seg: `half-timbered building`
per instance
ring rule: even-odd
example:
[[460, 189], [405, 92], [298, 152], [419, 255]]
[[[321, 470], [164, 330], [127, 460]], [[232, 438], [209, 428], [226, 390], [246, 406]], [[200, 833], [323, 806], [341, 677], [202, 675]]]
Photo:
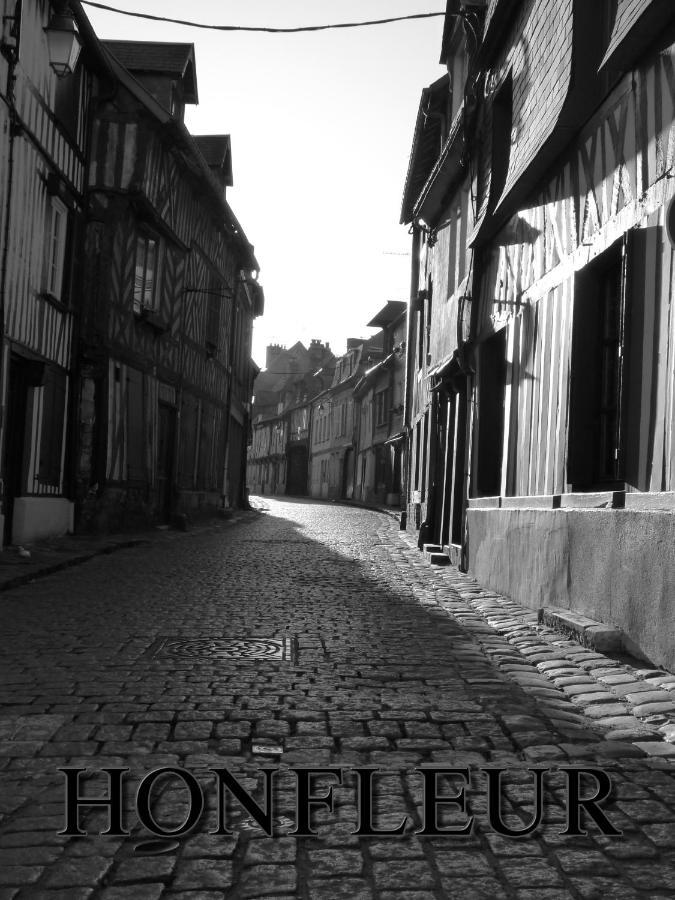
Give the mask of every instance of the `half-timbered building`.
[[193, 45], [113, 42], [103, 44], [115, 85], [97, 104], [91, 139], [91, 156], [87, 173], [88, 219], [86, 229], [84, 290], [86, 298], [81, 319], [79, 420], [80, 430], [77, 481], [82, 527], [119, 528], [243, 503], [251, 392], [256, 370], [250, 358], [253, 319], [262, 313], [264, 295], [256, 280], [259, 267], [252, 248], [226, 200], [225, 191], [232, 179], [229, 136], [191, 136], [183, 124], [184, 104], [198, 102]]
[[675, 562], [663, 549], [672, 545], [675, 523], [674, 421], [675, 371], [673, 224], [670, 219], [675, 169], [675, 13], [671, 4], [642, 0], [580, 5], [559, 0], [549, 12], [530, 2], [510, 17], [503, 3], [491, 3], [480, 58], [487, 73], [481, 152], [477, 163], [479, 214], [474, 239], [481, 252], [474, 325], [478, 342], [468, 559], [470, 567], [486, 583], [539, 606], [559, 605], [622, 628], [628, 639], [659, 663], [674, 665], [675, 614], [671, 605]]
[[[45, 0], [3, 0], [0, 45], [0, 386], [2, 417], [0, 428], [2, 494], [3, 543], [23, 544], [72, 530], [74, 519], [74, 489], [72, 443], [74, 439], [77, 367], [74, 346], [76, 321], [82, 304], [79, 244], [83, 233], [86, 187], [86, 150], [92, 103], [100, 76], [105, 78], [107, 66], [79, 4], [50, 3]], [[71, 41], [65, 57], [57, 58], [51, 39], [57, 33]]]
[[368, 327], [381, 328], [383, 358], [367, 369], [354, 388], [356, 457], [354, 498], [367, 503], [400, 507], [402, 488], [404, 434], [402, 429], [404, 404], [406, 321], [406, 303], [399, 301], [388, 301], [368, 323]]
[[254, 386], [253, 420], [248, 465], [248, 488], [252, 494], [286, 494], [300, 496], [308, 494], [309, 456], [309, 432], [312, 398], [326, 388], [332, 380], [334, 357], [328, 344], [312, 338], [308, 349], [300, 341], [288, 348], [273, 343], [266, 348], [266, 367], [257, 377]]
[[461, 561], [467, 493], [466, 472], [466, 432], [468, 416], [470, 370], [464, 350], [469, 334], [472, 284], [472, 252], [468, 242], [474, 220], [468, 139], [475, 117], [477, 97], [469, 69], [469, 55], [476, 50], [476, 33], [482, 21], [479, 9], [462, 12], [459, 0], [449, 0], [440, 59], [447, 72], [422, 92], [403, 196], [401, 223], [409, 226], [412, 233], [412, 266], [407, 338], [405, 413], [408, 449], [407, 493], [406, 502], [408, 527], [420, 531], [420, 543], [443, 546], [453, 561]]
[[356, 467], [357, 431], [354, 390], [366, 371], [382, 359], [382, 331], [367, 340], [353, 338], [347, 339], [347, 351], [336, 360], [331, 386], [315, 397], [311, 403], [310, 434], [309, 487], [311, 497], [328, 499], [350, 499], [354, 498]]
[[[608, 0], [596, 3], [490, 0], [480, 21], [473, 18], [464, 102], [473, 95], [476, 108], [465, 151], [473, 209], [467, 241], [472, 250], [472, 277], [465, 289], [470, 310], [470, 338], [462, 351], [469, 404], [465, 434], [468, 505], [463, 546], [465, 563], [482, 583], [533, 607], [558, 606], [623, 629], [627, 646], [668, 667], [675, 663], [674, 561], [669, 549], [675, 536], [675, 342], [673, 306], [675, 299], [675, 15], [672, 4], [655, 0]], [[440, 229], [432, 226], [426, 239], [440, 244]], [[449, 3], [448, 14], [468, 14]]]

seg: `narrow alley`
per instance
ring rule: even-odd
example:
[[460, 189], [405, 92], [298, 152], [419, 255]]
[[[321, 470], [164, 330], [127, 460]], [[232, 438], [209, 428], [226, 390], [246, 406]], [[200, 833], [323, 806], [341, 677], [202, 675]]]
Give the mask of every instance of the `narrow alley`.
[[[675, 677], [633, 661], [595, 653], [536, 624], [536, 615], [517, 608], [451, 567], [432, 568], [390, 515], [343, 505], [263, 498], [237, 521], [187, 533], [163, 532], [147, 546], [125, 548], [0, 595], [2, 680], [0, 723], [0, 900], [212, 900], [269, 897], [309, 900], [472, 898], [662, 898], [675, 896], [675, 747], [663, 738]], [[68, 835], [64, 786], [78, 768], [87, 770], [78, 787], [80, 798], [103, 797], [109, 789], [102, 768], [124, 772], [123, 834], [105, 834], [112, 810], [101, 805], [71, 809]], [[232, 800], [224, 814], [212, 769], [227, 770], [247, 793], [248, 807]], [[255, 818], [266, 808], [262, 787], [270, 767], [275, 794], [271, 837]], [[302, 828], [296, 808], [304, 769], [328, 769], [309, 780], [309, 820]], [[196, 782], [202, 790], [205, 813], [188, 829], [181, 829], [202, 802], [189, 787]], [[144, 781], [155, 832], [140, 821]], [[528, 769], [545, 770], [541, 803], [534, 804], [534, 775]], [[150, 773], [164, 767], [184, 771], [157, 777], [152, 790]], [[602, 800], [603, 774], [612, 791]], [[572, 802], [575, 786], [586, 804]]]

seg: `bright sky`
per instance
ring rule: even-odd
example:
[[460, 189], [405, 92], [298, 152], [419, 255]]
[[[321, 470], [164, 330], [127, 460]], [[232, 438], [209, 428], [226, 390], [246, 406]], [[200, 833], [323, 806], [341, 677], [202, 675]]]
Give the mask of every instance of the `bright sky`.
[[[344, 352], [347, 337], [373, 334], [365, 325], [388, 300], [407, 300], [409, 288], [410, 240], [405, 227], [398, 225], [402, 194], [421, 90], [444, 73], [439, 61], [443, 17], [355, 29], [293, 35], [212, 32], [126, 17], [84, 6], [99, 38], [194, 42], [200, 105], [186, 111], [186, 124], [193, 134], [230, 133], [232, 141], [234, 184], [227, 197], [255, 250], [266, 299], [265, 315], [255, 323], [253, 357], [262, 366], [267, 343], [291, 344], [316, 338], [329, 341], [335, 353]], [[209, 23], [285, 27], [353, 21], [444, 10], [444, 0], [196, 0], [106, 0], [117, 8]]]

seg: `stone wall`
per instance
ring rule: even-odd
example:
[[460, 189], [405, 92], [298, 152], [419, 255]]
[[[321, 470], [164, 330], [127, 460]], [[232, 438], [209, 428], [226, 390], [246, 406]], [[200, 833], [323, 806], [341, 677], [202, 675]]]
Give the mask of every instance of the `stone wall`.
[[622, 629], [630, 642], [654, 663], [673, 670], [675, 665], [675, 512], [605, 509], [468, 509], [468, 569], [483, 585], [504, 594], [533, 609], [551, 605], [566, 608]]

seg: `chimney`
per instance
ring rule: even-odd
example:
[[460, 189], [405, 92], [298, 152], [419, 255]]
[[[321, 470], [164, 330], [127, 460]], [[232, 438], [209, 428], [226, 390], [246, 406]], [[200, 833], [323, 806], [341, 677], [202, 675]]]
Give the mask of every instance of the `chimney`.
[[274, 368], [274, 364], [279, 356], [285, 349], [284, 345], [276, 344], [269, 344], [266, 349], [266, 362], [265, 366], [268, 370]]

